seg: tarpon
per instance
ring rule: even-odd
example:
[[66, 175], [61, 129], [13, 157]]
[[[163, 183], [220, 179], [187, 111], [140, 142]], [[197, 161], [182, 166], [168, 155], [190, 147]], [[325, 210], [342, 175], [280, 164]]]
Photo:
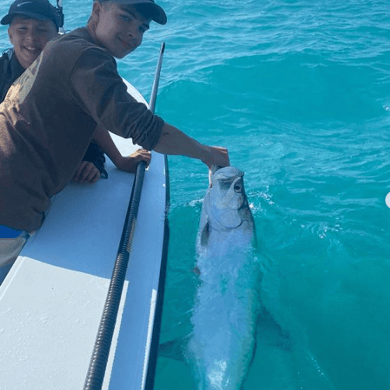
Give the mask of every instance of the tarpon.
[[[243, 173], [238, 169], [230, 166], [219, 169], [214, 169], [210, 172], [209, 187], [204, 198], [197, 241], [197, 264], [194, 270], [199, 276], [199, 285], [197, 290], [195, 304], [191, 318], [193, 330], [186, 340], [168, 342], [160, 346], [161, 355], [186, 360], [191, 367], [199, 390], [240, 390], [245, 379], [254, 355], [255, 345], [255, 333], [258, 329], [258, 324], [262, 324], [262, 333], [271, 334], [271, 343], [275, 345], [275, 339], [272, 335], [276, 331], [276, 344], [281, 347], [286, 340], [285, 335], [260, 303], [259, 290], [261, 278], [261, 265], [256, 256], [255, 243], [255, 225], [249, 204], [244, 190]], [[282, 342], [278, 335], [282, 334]]]
[[187, 359], [191, 361], [198, 385], [200, 390], [239, 390], [245, 377], [253, 355], [255, 340], [254, 336], [259, 308], [259, 300], [257, 291], [260, 278], [260, 266], [254, 254], [253, 242], [255, 238], [254, 231], [254, 222], [245, 192], [242, 172], [236, 168], [229, 166], [217, 170], [210, 175], [210, 183], [203, 204], [197, 243], [198, 260], [196, 269], [199, 273], [200, 283], [197, 291], [196, 302], [191, 319], [193, 327], [187, 350]]

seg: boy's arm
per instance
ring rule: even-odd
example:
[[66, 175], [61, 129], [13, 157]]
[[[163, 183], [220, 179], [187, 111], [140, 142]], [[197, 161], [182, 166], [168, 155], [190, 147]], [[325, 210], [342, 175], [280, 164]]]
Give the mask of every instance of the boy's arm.
[[230, 163], [227, 149], [220, 147], [214, 147], [201, 144], [175, 127], [166, 123], [164, 123], [158, 143], [153, 149], [158, 152], [170, 155], [181, 155], [201, 160], [204, 163], [210, 167], [211, 165], [220, 166], [228, 166]]
[[110, 158], [117, 168], [125, 171], [134, 173], [136, 171], [136, 167], [139, 161], [144, 161], [149, 164], [151, 157], [150, 152], [143, 149], [139, 149], [131, 155], [127, 157], [122, 156], [112, 139], [107, 130], [101, 127], [97, 126], [97, 127], [94, 133], [93, 139], [103, 152]]

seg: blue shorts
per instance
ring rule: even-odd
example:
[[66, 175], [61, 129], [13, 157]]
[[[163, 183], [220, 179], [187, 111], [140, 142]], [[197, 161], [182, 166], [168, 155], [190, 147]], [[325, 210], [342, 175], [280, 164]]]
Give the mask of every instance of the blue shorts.
[[15, 238], [19, 236], [23, 232], [18, 230], [13, 229], [3, 226], [0, 225], [0, 238]]

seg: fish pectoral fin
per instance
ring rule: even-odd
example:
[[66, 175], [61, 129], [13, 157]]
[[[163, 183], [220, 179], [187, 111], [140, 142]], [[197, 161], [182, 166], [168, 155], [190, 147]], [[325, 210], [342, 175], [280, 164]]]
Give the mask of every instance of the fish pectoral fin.
[[176, 360], [185, 362], [184, 349], [185, 342], [184, 338], [180, 339], [177, 339], [160, 344], [159, 347], [158, 353], [159, 357], [163, 357], [170, 358]]
[[202, 230], [201, 234], [200, 239], [201, 246], [206, 246], [208, 243], [210, 231], [210, 226], [208, 220]]
[[264, 308], [259, 316], [257, 326], [257, 340], [261, 342], [264, 345], [277, 348], [288, 351], [292, 349], [293, 343], [291, 339], [289, 334], [278, 324], [269, 312]]

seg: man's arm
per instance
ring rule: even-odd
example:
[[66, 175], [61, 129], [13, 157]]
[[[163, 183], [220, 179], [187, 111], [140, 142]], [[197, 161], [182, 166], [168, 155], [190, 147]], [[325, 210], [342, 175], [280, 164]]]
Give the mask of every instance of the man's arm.
[[230, 164], [227, 149], [220, 147], [212, 147], [201, 144], [175, 127], [166, 123], [164, 123], [158, 143], [154, 148], [155, 151], [170, 155], [181, 155], [201, 160], [204, 163], [210, 167], [211, 165], [220, 166], [226, 166]]

